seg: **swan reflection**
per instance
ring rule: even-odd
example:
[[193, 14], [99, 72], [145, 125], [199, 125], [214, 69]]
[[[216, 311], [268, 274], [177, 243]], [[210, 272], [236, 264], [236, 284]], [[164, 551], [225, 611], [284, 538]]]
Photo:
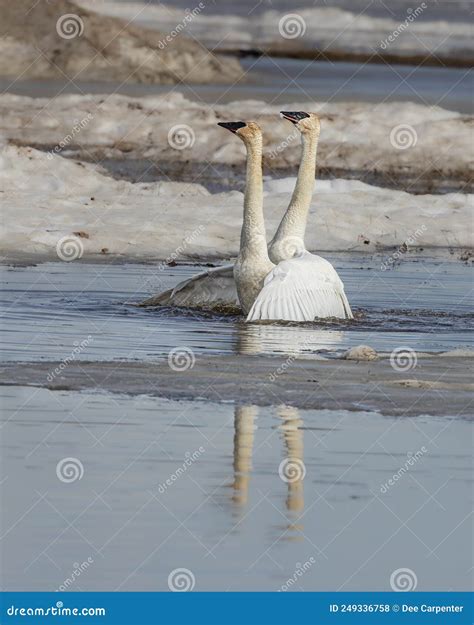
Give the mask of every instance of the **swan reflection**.
[[344, 331], [322, 329], [305, 326], [286, 326], [274, 324], [237, 324], [237, 337], [235, 352], [239, 354], [283, 353], [287, 355], [309, 355], [321, 350], [331, 350], [340, 347], [344, 339]]
[[[303, 421], [297, 408], [285, 405], [280, 405], [276, 409], [279, 422], [277, 426], [283, 442], [283, 449], [281, 454], [276, 454], [274, 459], [275, 473], [274, 477], [278, 482], [278, 490], [282, 484], [286, 489], [285, 507], [287, 514], [287, 523], [284, 528], [287, 540], [298, 540], [304, 528], [298, 521], [304, 510], [304, 489], [303, 482], [305, 475], [305, 469], [303, 459]], [[247, 507], [252, 468], [252, 457], [256, 428], [255, 420], [258, 416], [259, 407], [252, 405], [235, 407], [234, 414], [233, 476], [231, 501], [235, 512], [241, 515]]]

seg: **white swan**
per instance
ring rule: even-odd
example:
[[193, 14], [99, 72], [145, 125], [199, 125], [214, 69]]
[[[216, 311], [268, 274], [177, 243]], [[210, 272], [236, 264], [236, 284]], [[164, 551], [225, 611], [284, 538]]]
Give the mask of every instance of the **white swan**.
[[[226, 265], [201, 272], [179, 283], [175, 287], [140, 302], [140, 306], [174, 306], [231, 310], [239, 307], [239, 301], [233, 273], [233, 264]], [[270, 259], [274, 262], [293, 257], [295, 250], [294, 240], [303, 241], [307, 217], [311, 200], [314, 183], [317, 136], [315, 142], [306, 142], [302, 134], [302, 155], [295, 187], [290, 203], [277, 231], [269, 246]], [[287, 120], [302, 113], [296, 113], [280, 112]], [[295, 226], [294, 231], [290, 228], [293, 222]], [[319, 137], [319, 124], [316, 132]]]
[[[262, 132], [255, 122], [231, 122], [219, 124], [238, 136], [245, 143], [247, 154], [246, 184], [243, 221], [239, 255], [234, 266], [234, 276], [240, 303], [248, 322], [266, 320], [311, 321], [319, 317], [339, 317], [346, 318], [352, 315], [340, 279], [330, 263], [305, 251], [302, 239], [292, 242], [294, 257], [274, 264], [270, 261], [266, 242], [263, 212], [262, 155]], [[319, 119], [302, 112], [296, 122], [303, 127], [302, 131], [310, 137], [309, 141], [313, 142], [315, 125], [319, 128]], [[297, 206], [292, 215], [293, 222], [298, 218], [301, 208]]]
[[296, 186], [289, 207], [282, 220], [275, 236], [269, 245], [270, 257], [277, 265], [265, 279], [263, 288], [256, 299], [247, 317], [247, 321], [270, 320], [309, 321], [317, 318], [354, 318], [344, 290], [344, 286], [333, 266], [326, 260], [307, 251], [304, 245], [304, 236], [314, 184], [317, 146], [320, 130], [320, 123], [317, 115], [303, 112], [282, 112], [283, 116], [297, 126], [302, 135], [303, 153]]
[[263, 212], [263, 194], [262, 161], [263, 142], [261, 128], [254, 122], [222, 122], [218, 124], [227, 129], [238, 136], [243, 142], [246, 148], [247, 157], [246, 166], [246, 184], [244, 196], [244, 205], [239, 254], [233, 268], [233, 272], [239, 300], [244, 314], [248, 314], [250, 310], [264, 286], [264, 281], [274, 267], [268, 255]]

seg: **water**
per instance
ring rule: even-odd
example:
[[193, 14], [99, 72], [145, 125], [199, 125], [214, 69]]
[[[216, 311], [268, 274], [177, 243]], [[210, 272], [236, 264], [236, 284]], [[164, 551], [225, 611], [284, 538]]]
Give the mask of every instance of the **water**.
[[247, 325], [241, 317], [203, 314], [177, 309], [141, 309], [132, 304], [170, 287], [200, 270], [200, 266], [177, 266], [161, 271], [153, 264], [100, 264], [56, 262], [24, 267], [4, 268], [0, 303], [4, 319], [0, 332], [4, 359], [18, 361], [61, 360], [69, 356], [77, 344], [87, 341], [87, 345], [76, 355], [76, 359], [93, 360], [137, 359], [149, 361], [164, 358], [176, 346], [188, 346], [197, 354], [296, 354], [301, 352], [309, 356], [328, 350], [338, 353], [352, 346], [364, 343], [382, 351], [390, 351], [398, 346], [408, 346], [418, 351], [440, 352], [469, 345], [468, 331], [474, 318], [471, 309], [472, 269], [457, 260], [424, 258], [403, 261], [394, 270], [380, 271], [381, 263], [386, 257], [374, 259], [360, 255], [327, 255], [343, 279], [348, 297], [357, 320], [294, 324]]
[[[388, 3], [383, 0], [373, 0], [369, 3], [365, 0], [300, 0], [296, 3], [292, 0], [241, 0], [238, 4], [232, 0], [212, 0], [206, 5], [210, 14], [219, 13], [225, 15], [258, 15], [269, 10], [294, 12], [301, 9], [335, 7], [358, 14], [362, 13], [369, 16], [399, 20], [404, 20], [413, 8], [413, 0], [392, 0]], [[474, 13], [471, 0], [435, 0], [428, 3], [428, 9], [422, 12], [417, 19], [421, 21], [431, 21], [444, 20], [450, 22], [472, 22]], [[166, 4], [175, 8], [186, 9], [189, 5], [188, 0], [169, 0]], [[149, 4], [158, 4], [160, 0], [151, 0]], [[144, 0], [136, 0], [141, 3]]]
[[372, 102], [410, 101], [423, 105], [431, 105], [465, 113], [472, 113], [472, 71], [465, 69], [395, 65], [384, 65], [343, 62], [309, 61], [281, 58], [261, 57], [240, 59], [246, 77], [232, 85], [179, 85], [175, 86], [104, 82], [82, 82], [77, 85], [72, 81], [48, 80], [28, 80], [14, 81], [0, 77], [0, 91], [35, 97], [55, 97], [61, 93], [92, 94], [118, 93], [135, 97], [180, 92], [188, 99], [216, 106], [240, 100], [263, 100], [274, 105], [294, 102], [349, 101]]
[[[299, 411], [286, 405], [265, 408], [196, 402], [169, 401], [159, 397], [131, 397], [93, 393], [52, 392], [45, 389], [9, 387], [3, 389], [1, 496], [9, 504], [2, 507], [2, 534], [3, 588], [7, 590], [168, 590], [168, 575], [180, 567], [197, 590], [390, 590], [390, 573], [403, 566], [412, 569], [418, 580], [417, 590], [468, 590], [471, 565], [469, 517], [472, 503], [472, 467], [469, 423], [446, 417], [389, 418], [366, 412]], [[290, 456], [297, 472], [293, 473], [280, 463]], [[394, 486], [385, 486], [397, 474]]]

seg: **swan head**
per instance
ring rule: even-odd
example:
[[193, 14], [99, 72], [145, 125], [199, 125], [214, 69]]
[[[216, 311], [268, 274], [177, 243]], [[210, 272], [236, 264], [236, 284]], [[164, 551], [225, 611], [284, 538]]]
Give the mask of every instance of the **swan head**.
[[281, 117], [293, 123], [300, 132], [304, 134], [306, 133], [315, 132], [319, 135], [320, 129], [320, 120], [318, 115], [314, 113], [307, 113], [302, 111], [296, 112], [281, 111], [280, 113]]
[[240, 121], [236, 122], [219, 122], [218, 125], [230, 131], [238, 136], [245, 143], [253, 143], [262, 141], [262, 132], [259, 126], [254, 122], [247, 122]]

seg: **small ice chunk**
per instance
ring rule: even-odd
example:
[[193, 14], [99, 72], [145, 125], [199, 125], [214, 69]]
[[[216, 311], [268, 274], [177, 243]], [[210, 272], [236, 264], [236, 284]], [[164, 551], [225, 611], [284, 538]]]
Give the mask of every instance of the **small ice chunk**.
[[365, 361], [371, 361], [376, 360], [379, 358], [378, 354], [375, 349], [369, 346], [365, 345], [359, 345], [354, 347], [353, 347], [346, 351], [343, 358], [348, 360]]

